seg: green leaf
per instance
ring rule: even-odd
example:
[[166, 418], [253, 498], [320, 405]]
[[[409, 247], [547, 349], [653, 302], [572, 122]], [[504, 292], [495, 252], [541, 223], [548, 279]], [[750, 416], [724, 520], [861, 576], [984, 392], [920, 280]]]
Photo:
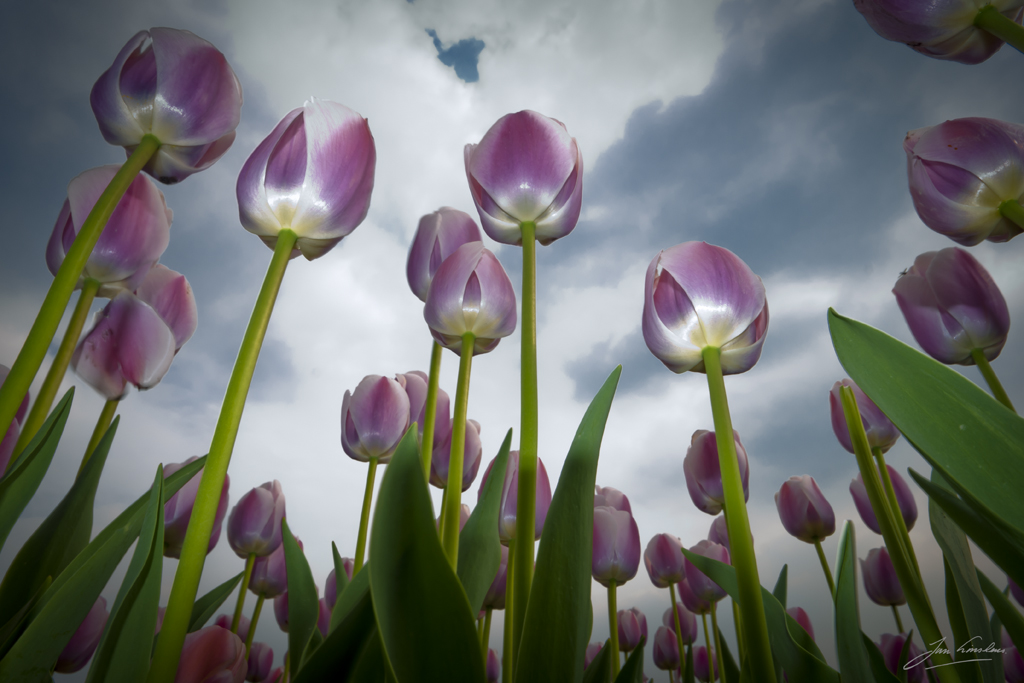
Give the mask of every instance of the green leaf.
[[610, 679], [612, 659], [609, 655], [610, 640], [606, 640], [604, 644], [590, 664], [584, 671], [582, 683], [606, 683]]
[[487, 481], [481, 498], [460, 533], [457, 574], [467, 595], [472, 613], [477, 614], [480, 610], [488, 590], [497, 575], [501, 560], [501, 545], [497, 531], [500, 508], [501, 492], [513, 431], [509, 429], [499, 450], [493, 470]]
[[619, 365], [610, 375], [591, 403], [584, 415], [565, 460], [550, 507], [537, 554], [536, 567], [515, 674], [517, 681], [531, 683], [539, 681], [575, 681], [581, 679], [589, 632], [593, 520], [593, 499], [601, 441], [621, 370]]
[[53, 581], [48, 576], [43, 584], [31, 600], [24, 605], [19, 612], [0, 628], [0, 660], [4, 657], [14, 643], [21, 635], [28, 623], [30, 613]]
[[85, 467], [64, 498], [41, 524], [17, 553], [0, 585], [0, 624], [8, 621], [38, 589], [47, 576], [57, 577], [89, 542], [92, 530], [93, 509], [96, 491], [106, 458], [120, 418], [116, 418], [100, 441]]
[[788, 572], [788, 564], [785, 563], [780, 573], [772, 593], [785, 610], [787, 606], [787, 594]]
[[12, 528], [37, 490], [51, 463], [69, 415], [74, 393], [74, 386], [66, 393], [44, 422], [42, 426], [0, 481], [0, 548], [2, 548]]
[[682, 678], [685, 683], [695, 683], [694, 665], [693, 656], [693, 650], [692, 645], [687, 645], [687, 652], [685, 665]]
[[158, 466], [135, 552], [114, 603], [86, 679], [87, 683], [107, 681], [131, 682], [143, 680], [148, 672], [159, 604], [164, 528], [163, 467]]
[[317, 626], [319, 611], [319, 604], [316, 587], [311, 571], [302, 551], [288, 527], [286, 519], [282, 519], [282, 541], [284, 545], [287, 576], [288, 600], [288, 635], [289, 651], [292, 655], [291, 664], [295, 673], [300, 672], [303, 665], [302, 658]]
[[[977, 574], [982, 589], [992, 606], [1001, 623], [1014, 643], [1024, 643], [1024, 618], [994, 583], [983, 573], [979, 570]], [[996, 646], [1000, 646], [997, 641]]]
[[643, 683], [644, 678], [643, 669], [644, 649], [646, 642], [646, 637], [642, 636], [637, 646], [629, 655], [619, 674], [615, 679], [615, 683]]
[[[900, 683], [900, 680], [889, 671], [885, 663], [884, 657], [877, 645], [865, 634], [862, 633], [862, 641], [867, 652], [873, 677], [874, 683]], [[909, 637], [906, 642], [910, 641]]]
[[475, 627], [475, 618], [465, 593], [443, 550], [435, 528], [431, 503], [420, 464], [415, 429], [411, 427], [401, 442], [384, 475], [374, 513], [370, 545], [369, 580], [378, 628], [387, 657], [399, 681], [436, 681], [478, 683], [484, 679], [484, 664]]
[[719, 642], [721, 649], [724, 668], [721, 679], [724, 683], [739, 683], [740, 679], [740, 670], [724, 636], [719, 627], [718, 632]]
[[216, 587], [200, 598], [194, 603], [188, 628], [189, 633], [202, 629], [206, 623], [217, 611], [223, 603], [234, 591], [243, 576], [244, 572], [240, 573]]
[[[943, 563], [945, 582], [945, 600], [951, 629], [953, 633], [953, 643], [958, 644], [968, 642], [970, 638], [969, 631], [961, 602], [957, 584], [948, 560], [944, 556]], [[979, 683], [981, 679], [981, 672], [977, 662], [965, 661], [958, 674], [965, 683]], [[963, 659], [955, 649], [951, 648], [955, 660]]]
[[853, 524], [848, 520], [844, 524], [839, 541], [839, 546], [836, 564], [836, 588], [835, 621], [837, 648], [837, 657], [841, 674], [844, 679], [856, 681], [871, 681], [871, 667], [867, 652], [863, 644], [858, 605], [858, 594], [856, 578], [856, 548]]
[[[388, 667], [387, 662], [379, 632], [374, 621], [367, 633], [366, 644], [361, 652], [347, 683], [377, 683], [388, 682], [396, 680]], [[321, 680], [343, 680], [327, 678]]]
[[[997, 647], [1001, 647], [1002, 637], [1002, 624], [997, 611], [993, 611], [990, 621], [990, 632], [993, 638], [993, 642]], [[1002, 657], [993, 657], [992, 662], [998, 677], [997, 680], [1001, 681], [1005, 680], [1005, 673], [1003, 667]]]
[[[337, 600], [345, 591], [350, 582], [344, 567], [343, 560], [335, 544], [332, 540], [332, 551], [334, 567], [336, 592], [336, 606]], [[329, 628], [329, 634], [334, 629], [337, 624], [335, 616], [338, 610], [336, 608], [332, 610]], [[340, 621], [340, 614], [337, 620]]]

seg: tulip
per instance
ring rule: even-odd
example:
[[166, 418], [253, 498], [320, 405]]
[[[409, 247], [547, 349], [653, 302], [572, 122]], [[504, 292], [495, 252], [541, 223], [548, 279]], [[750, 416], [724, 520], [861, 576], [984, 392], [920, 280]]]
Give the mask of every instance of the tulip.
[[595, 497], [594, 506], [608, 506], [619, 510], [623, 510], [632, 514], [631, 506], [627, 497], [620, 491], [611, 487], [605, 487], [595, 486]]
[[473, 218], [466, 213], [450, 207], [444, 207], [421, 218], [409, 251], [406, 271], [409, 284], [412, 291], [421, 301], [425, 302], [430, 284], [440, 264], [466, 242], [482, 242], [482, 235]]
[[[885, 465], [905, 524], [909, 532], [914, 527], [918, 514], [917, 504], [909, 487], [897, 471], [890, 466]], [[866, 526], [877, 534], [882, 534], [874, 512], [870, 504], [862, 475], [858, 473], [857, 477], [852, 480], [849, 489], [862, 520]]]
[[661, 625], [656, 632], [654, 640], [652, 653], [655, 666], [661, 670], [673, 671], [679, 669], [681, 664], [681, 658], [676, 635], [671, 629]]
[[301, 252], [309, 261], [323, 256], [361, 223], [367, 214], [373, 187], [376, 156], [374, 140], [364, 117], [340, 104], [312, 98], [301, 107], [290, 111], [253, 152], [243, 165], [236, 187], [241, 222], [244, 228], [260, 237], [272, 249], [281, 230], [290, 230], [298, 236], [292, 256]]
[[[683, 605], [677, 605], [675, 609], [679, 622], [681, 640], [685, 644], [691, 644], [696, 640], [698, 633], [698, 627], [695, 614], [691, 612]], [[676, 626], [672, 608], [670, 607], [663, 613], [663, 625], [675, 632]], [[684, 585], [684, 581], [679, 585]]]
[[[250, 620], [241, 615], [236, 633], [243, 641], [247, 639], [250, 629]], [[214, 625], [230, 631], [231, 627], [232, 617], [226, 614], [221, 614], [214, 620]]]
[[240, 683], [245, 679], [248, 666], [245, 645], [239, 636], [224, 628], [215, 625], [190, 633], [186, 636], [178, 669], [175, 683], [192, 683], [196, 681], [214, 681], [226, 683]]
[[869, 550], [867, 558], [860, 561], [865, 591], [869, 598], [878, 605], [887, 606], [905, 605], [907, 601], [886, 548], [882, 547]]
[[465, 166], [472, 196], [478, 210], [483, 228], [489, 237], [501, 243], [518, 245], [523, 243], [521, 224], [529, 221], [535, 224], [536, 239], [544, 246], [570, 233], [577, 223], [581, 209], [583, 162], [575, 138], [570, 137], [563, 123], [532, 111], [527, 110], [504, 116], [491, 127], [478, 144], [465, 146]]
[[718, 680], [718, 664], [714, 657], [709, 657], [708, 649], [704, 646], [699, 646], [693, 651], [694, 663], [693, 665], [695, 678], [700, 681], [707, 682]]
[[[723, 510], [725, 498], [722, 481], [718, 448], [714, 432], [698, 429], [692, 436], [690, 445], [684, 458], [684, 473], [691, 498], [698, 509], [708, 514], [716, 515]], [[737, 432], [733, 431], [737, 459], [745, 500], [749, 498], [749, 473], [748, 458]]]
[[331, 608], [328, 606], [325, 598], [319, 598], [319, 604], [317, 626], [323, 638], [326, 638], [329, 632], [330, 621], [331, 617]]
[[632, 579], [636, 574], [640, 559], [640, 540], [638, 528], [635, 521], [630, 513], [605, 506], [599, 506], [594, 509], [592, 571], [593, 578], [606, 587], [619, 586]]
[[660, 589], [683, 580], [685, 574], [685, 562], [681, 549], [681, 541], [676, 537], [666, 533], [654, 535], [649, 542], [644, 552], [644, 563], [653, 584]]
[[262, 683], [278, 683], [283, 680], [283, 667], [278, 667], [270, 672], [269, 676]]
[[[325, 587], [325, 598], [329, 607], [333, 611], [337, 598], [337, 585], [336, 572], [332, 569], [327, 579]], [[345, 572], [347, 579], [351, 581], [353, 570], [354, 562], [353, 558], [344, 557], [342, 560], [342, 566]]]
[[[164, 544], [163, 553], [165, 557], [178, 558], [184, 541], [203, 470], [202, 468], [165, 502], [164, 515]], [[230, 478], [226, 475], [217, 509], [213, 531], [207, 549], [208, 554], [217, 545], [222, 528], [222, 522], [227, 511]], [[168, 477], [186, 465], [196, 460], [195, 455], [183, 462], [165, 465], [163, 470], [164, 476]]]
[[424, 309], [424, 317], [437, 343], [460, 354], [465, 334], [472, 334], [474, 338], [473, 355], [484, 353], [494, 350], [501, 338], [511, 334], [515, 329], [517, 321], [515, 292], [506, 272], [496, 257], [479, 242], [463, 244], [438, 268], [430, 287]]
[[388, 463], [410, 423], [410, 400], [399, 381], [377, 375], [368, 375], [361, 380], [354, 392], [345, 391], [341, 412], [341, 443], [344, 451], [353, 459], [364, 462], [374, 460], [380, 463]]
[[[514, 450], [509, 453], [502, 491], [499, 521], [499, 537], [505, 546], [516, 537], [516, 519], [519, 479], [518, 475], [519, 451]], [[546, 470], [542, 462], [538, 460], [538, 470], [536, 486], [535, 527], [535, 540], [540, 538], [552, 496], [550, 484]], [[478, 493], [478, 502], [482, 495], [488, 477], [494, 465], [496, 458], [489, 463], [484, 473]]]
[[811, 475], [790, 477], [775, 495], [775, 502], [783, 525], [792, 536], [807, 543], [819, 543], [835, 532], [835, 516], [832, 508]]
[[727, 526], [724, 514], [720, 514], [713, 521], [708, 534], [708, 540], [716, 543], [730, 549]]
[[[463, 530], [470, 517], [471, 513], [469, 506], [461, 503], [459, 513], [459, 528], [460, 532]], [[436, 528], [440, 531], [441, 525], [443, 520], [440, 515], [435, 521]]]
[[[480, 438], [480, 424], [474, 420], [466, 420], [464, 458], [462, 473], [462, 491], [469, 490], [479, 471], [482, 453], [482, 442]], [[451, 432], [439, 446], [434, 449], [431, 464], [431, 472], [430, 483], [436, 487], [443, 489], [447, 487], [449, 471], [449, 464], [451, 452]]]
[[[0, 442], [0, 478], [6, 470], [20, 435], [21, 426], [24, 422], [28, 409], [29, 395], [26, 393], [16, 412], [15, 416]], [[0, 364], [0, 386], [4, 383], [10, 370], [7, 366]]]
[[800, 607], [792, 607], [786, 609], [787, 614], [793, 618], [807, 633], [813, 642], [815, 639], [814, 630], [808, 615], [806, 611]]
[[490, 648], [489, 647], [485, 666], [486, 680], [487, 683], [498, 683], [501, 671], [501, 665], [494, 649]]
[[88, 663], [96, 649], [102, 636], [109, 615], [105, 598], [100, 596], [96, 601], [74, 633], [58, 657], [55, 670], [60, 673], [72, 673], [80, 670]]
[[617, 621], [619, 648], [620, 652], [632, 652], [639, 644], [641, 637], [646, 638], [648, 634], [646, 618], [637, 608], [634, 607], [628, 610], [620, 610], [617, 614]]
[[853, 391], [871, 450], [880, 449], [882, 453], [888, 451], [899, 438], [900, 432], [871, 399], [850, 379], [844, 379], [834, 384], [829, 394], [830, 410], [833, 430], [840, 444], [850, 453], [854, 452], [840, 398], [840, 390], [844, 385]]
[[924, 670], [928, 665], [929, 660], [920, 660], [922, 652], [912, 640], [907, 651], [906, 662], [909, 666], [900, 667], [900, 658], [906, 639], [904, 635], [883, 634], [878, 645], [887, 668], [893, 675], [898, 676], [902, 675], [900, 669], [904, 669], [908, 683], [919, 683], [924, 680]]
[[[248, 585], [248, 589], [258, 596], [266, 598], [273, 598], [287, 591], [287, 574], [284, 544], [280, 543], [275, 550], [268, 555], [256, 558], [253, 564], [251, 576]], [[304, 545], [298, 537], [294, 537], [299, 548], [303, 549]]]
[[285, 514], [285, 500], [279, 481], [273, 480], [251, 490], [240, 499], [230, 513], [228, 520], [228, 539], [231, 547], [239, 557], [246, 558], [250, 555], [266, 556], [273, 552], [282, 542], [281, 521]]
[[[415, 422], [418, 427], [418, 438], [423, 439], [428, 387], [428, 376], [420, 371], [411, 371], [394, 377], [405, 390], [410, 402], [410, 423]], [[435, 426], [432, 439], [432, 448], [437, 449], [447, 439], [451, 432], [450, 399], [448, 395], [443, 389], [437, 388], [437, 393], [435, 405]]]
[[247, 661], [247, 672], [245, 680], [254, 682], [261, 683], [269, 677], [273, 663], [273, 649], [268, 645], [261, 642], [256, 642], [251, 645]]
[[[726, 592], [716, 583], [709, 578], [694, 565], [687, 560], [685, 564], [686, 582], [692, 594], [700, 600], [714, 603], [726, 596]], [[689, 549], [693, 553], [728, 564], [730, 563], [729, 552], [723, 546], [704, 540]]]
[[289, 625], [288, 595], [287, 591], [274, 599], [274, 607], [275, 617], [281, 630], [287, 633]]
[[714, 605], [712, 601], [697, 596], [691, 588], [688, 581], [682, 581], [677, 584], [680, 600], [687, 611], [695, 614], [705, 615], [711, 612]]
[[604, 647], [604, 642], [597, 643], [589, 643], [585, 652], [585, 669], [589, 667], [600, 651]]
[[498, 571], [484, 598], [483, 605], [483, 609], [505, 609], [506, 601], [507, 574], [509, 551], [507, 547], [503, 545], [501, 548], [501, 558]]
[[1002, 664], [1007, 683], [1024, 683], [1024, 659], [1017, 647], [1013, 646], [1004, 639], [1003, 644]]

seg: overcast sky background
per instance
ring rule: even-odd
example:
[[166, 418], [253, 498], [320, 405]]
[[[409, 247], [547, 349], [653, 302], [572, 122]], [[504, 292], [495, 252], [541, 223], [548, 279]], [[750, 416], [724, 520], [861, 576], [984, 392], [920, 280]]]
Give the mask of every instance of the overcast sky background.
[[[812, 474], [842, 519], [855, 519], [859, 557], [883, 543], [858, 518], [847, 489], [857, 465], [832, 436], [826, 394], [843, 372], [832, 351], [825, 318], [829, 306], [914, 344], [889, 290], [917, 254], [954, 245], [921, 224], [909, 198], [902, 142], [907, 131], [957, 117], [986, 116], [1020, 123], [1024, 94], [1015, 84], [1023, 56], [1008, 47], [974, 68], [929, 59], [874, 34], [849, 1], [655, 0], [629, 6], [609, 1], [303, 2], [285, 10], [265, 0], [161, 3], [110, 0], [98, 3], [50, 2], [12, 5], [0, 30], [0, 109], [7, 113], [0, 131], [0, 199], [7, 212], [0, 261], [0, 362], [11, 365], [51, 280], [44, 261], [45, 245], [71, 178], [90, 167], [122, 161], [125, 154], [102, 141], [88, 103], [91, 85], [135, 31], [159, 25], [190, 29], [222, 49], [242, 83], [245, 100], [236, 143], [214, 167], [164, 191], [174, 214], [172, 241], [161, 262], [189, 277], [197, 299], [201, 325], [158, 387], [123, 401], [121, 425], [98, 492], [95, 529], [101, 529], [149, 486], [156, 466], [206, 452], [235, 354], [272, 252], [239, 226], [234, 184], [243, 161], [280, 118], [310, 96], [339, 101], [367, 117], [377, 145], [377, 177], [366, 221], [325, 258], [290, 263], [261, 356], [231, 463], [231, 504], [252, 487], [277, 478], [285, 491], [290, 527], [300, 536], [320, 589], [332, 567], [330, 543], [353, 555], [366, 466], [344, 456], [338, 435], [341, 399], [365, 375], [427, 370], [431, 338], [404, 275], [407, 248], [420, 216], [447, 204], [476, 215], [465, 179], [462, 151], [505, 113], [531, 108], [562, 121], [577, 139], [585, 164], [583, 214], [573, 234], [538, 251], [540, 454], [554, 482], [588, 401], [617, 363], [624, 368], [604, 439], [598, 483], [627, 493], [645, 545], [654, 533], [673, 532], [689, 547], [705, 537], [712, 518], [694, 509], [685, 489], [682, 460], [694, 430], [713, 428], [703, 374], [674, 375], [649, 353], [640, 334], [644, 271], [659, 250], [692, 239], [731, 248], [764, 279], [772, 316], [762, 358], [752, 371], [726, 380], [735, 425], [751, 459], [750, 513], [762, 582], [771, 587], [784, 562], [790, 565], [789, 603], [809, 610], [821, 648], [836, 663], [828, 592], [812, 547], [788, 536], [779, 522], [772, 496], [790, 475]], [[474, 363], [469, 416], [481, 422], [485, 461], [492, 459], [508, 427], [519, 427], [518, 332]], [[50, 472], [0, 554], [0, 570], [68, 489], [103, 400], [83, 384]], [[970, 249], [999, 283], [1015, 320], [1024, 312], [1023, 240]], [[652, 638], [669, 600], [641, 570], [619, 593], [619, 607], [639, 606], [647, 615]], [[912, 534], [934, 600], [943, 601], [941, 555], [928, 530], [926, 498], [917, 490], [921, 518]], [[995, 368], [1014, 401], [1024, 402], [1024, 343], [1014, 330]], [[224, 539], [208, 558], [201, 592], [243, 568]], [[895, 631], [890, 612], [861, 596], [862, 617], [869, 636]], [[266, 609], [255, 638], [272, 643], [279, 666], [287, 643]], [[594, 583], [594, 642], [608, 637], [604, 589]], [[521, 251], [489, 241], [519, 290]], [[887, 458], [900, 471], [928, 466], [903, 442]], [[445, 353], [441, 386], [454, 396], [457, 356]], [[976, 561], [1000, 584], [1005, 578], [976, 552]], [[164, 560], [165, 600], [177, 561]], [[501, 619], [495, 619], [490, 644], [500, 651]], [[734, 647], [731, 613], [721, 626]], [[836, 552], [835, 536], [823, 544], [830, 559]], [[105, 593], [115, 596], [124, 565]], [[665, 681], [647, 657], [646, 674]]]

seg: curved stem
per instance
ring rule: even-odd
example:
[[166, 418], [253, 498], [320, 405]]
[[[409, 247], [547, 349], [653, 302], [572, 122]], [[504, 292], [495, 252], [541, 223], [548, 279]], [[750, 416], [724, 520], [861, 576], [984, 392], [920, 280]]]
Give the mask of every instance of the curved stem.
[[489, 646], [489, 640], [492, 617], [492, 609], [488, 608], [485, 615], [483, 629], [481, 637], [481, 642], [482, 654], [486, 663]]
[[684, 645], [681, 630], [681, 623], [679, 618], [675, 584], [669, 583], [671, 602], [672, 606], [676, 637], [680, 655], [680, 662], [684, 656]]
[[272, 259], [243, 339], [229, 382], [200, 482], [161, 629], [147, 679], [151, 683], [172, 683], [175, 679], [180, 655], [196, 595], [216, 512], [249, 388], [284, 273], [297, 237], [291, 229], [283, 229], [279, 234]]
[[513, 569], [516, 555], [514, 539], [509, 542], [509, 548], [506, 579], [506, 591], [504, 617], [503, 646], [502, 653], [502, 681], [513, 681], [514, 670], [513, 663], [513, 639], [512, 616], [514, 601], [514, 584]]
[[248, 658], [259, 618], [266, 597], [261, 593], [258, 597], [250, 622], [249, 630], [245, 639], [246, 657]]
[[425, 407], [424, 422], [422, 426], [421, 449], [421, 459], [425, 480], [429, 483], [430, 477], [436, 415], [436, 401], [438, 390], [442, 348], [435, 340], [432, 344], [431, 357], [428, 380], [428, 388]]
[[820, 541], [816, 540], [814, 543], [820, 563], [826, 578], [830, 593], [830, 595], [835, 601], [835, 586], [833, 576], [825, 555]]
[[913, 547], [902, 511], [895, 493], [882, 450], [878, 447], [873, 447], [872, 451], [877, 463], [887, 502], [893, 514], [896, 530], [898, 534], [921, 584], [924, 585], [923, 579], [915, 551]]
[[76, 477], [83, 471], [93, 452], [112, 422], [117, 409], [119, 405], [119, 399], [106, 401], [95, 426], [89, 442], [85, 451]]
[[994, 372], [989, 362], [980, 349], [972, 349], [971, 354], [972, 358], [986, 381], [995, 398], [1012, 411], [1016, 411], [1009, 397], [998, 378]]
[[462, 338], [456, 397], [453, 413], [451, 445], [445, 503], [446, 507], [442, 511], [443, 520], [442, 529], [442, 545], [453, 569], [457, 569], [458, 561], [459, 527], [465, 453], [465, 438], [471, 368], [475, 336], [471, 333], [465, 333]]
[[1024, 52], [1024, 28], [1002, 14], [992, 5], [988, 5], [979, 11], [974, 21], [974, 25], [1001, 39], [1019, 51]]
[[610, 630], [610, 643], [612, 662], [612, 679], [617, 678], [620, 670], [620, 660], [617, 621], [616, 588], [615, 582], [611, 581], [607, 588], [607, 599]]
[[246, 560], [242, 581], [240, 585], [239, 592], [231, 625], [231, 632], [237, 634], [246, 596], [246, 592], [251, 578], [255, 559], [255, 553], [250, 553]]
[[357, 539], [357, 546], [353, 566], [353, 576], [362, 568], [365, 557], [365, 548], [375, 479], [375, 474], [378, 463], [378, 458], [370, 458], [368, 469]]
[[902, 634], [905, 633], [904, 629], [898, 609], [897, 605], [891, 605], [891, 606], [895, 619], [898, 629], [898, 633]]
[[713, 603], [711, 612], [712, 622], [712, 626], [714, 633], [714, 638], [716, 653], [716, 657], [718, 664], [719, 676], [724, 676], [725, 669], [720, 640], [720, 633], [717, 622], [717, 603]]
[[69, 301], [95, 245], [115, 208], [135, 177], [159, 148], [161, 142], [151, 135], [146, 135], [105, 189], [83, 223], [73, 244], [67, 253], [49, 289], [26, 339], [6, 379], [0, 388], [0, 434], [6, 432], [43, 361]]

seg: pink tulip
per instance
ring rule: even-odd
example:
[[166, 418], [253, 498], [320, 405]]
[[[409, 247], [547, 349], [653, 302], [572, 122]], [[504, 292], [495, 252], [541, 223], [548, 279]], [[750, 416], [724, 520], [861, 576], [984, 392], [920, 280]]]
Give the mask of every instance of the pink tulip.
[[833, 510], [813, 478], [808, 475], [790, 477], [775, 495], [775, 502], [783, 525], [789, 534], [807, 543], [820, 542], [835, 532], [835, 516]]
[[[516, 537], [516, 518], [519, 475], [518, 471], [519, 451], [511, 451], [508, 456], [506, 472], [503, 482], [498, 531], [501, 542], [507, 546], [510, 541]], [[535, 510], [535, 538], [540, 539], [552, 497], [550, 482], [542, 461], [538, 457]], [[492, 459], [484, 473], [478, 493], [478, 501], [482, 494], [488, 477], [496, 459]]]
[[632, 513], [631, 506], [629, 501], [625, 494], [615, 488], [595, 486], [595, 496], [594, 507], [606, 506]]
[[815, 640], [814, 630], [807, 613], [802, 607], [791, 607], [786, 609], [787, 614], [793, 618], [809, 635], [812, 641]]
[[[686, 583], [688, 588], [698, 600], [714, 603], [728, 595], [723, 589], [688, 560], [685, 561]], [[691, 552], [726, 564], [730, 563], [729, 552], [724, 547], [707, 540], [703, 540], [696, 545], [690, 548]]]
[[282, 542], [281, 520], [285, 517], [285, 500], [279, 481], [273, 480], [251, 490], [240, 499], [230, 513], [228, 520], [228, 539], [231, 547], [239, 557], [246, 558], [251, 554], [266, 556], [273, 552]]
[[684, 579], [685, 573], [684, 557], [681, 550], [682, 546], [679, 538], [666, 533], [654, 535], [649, 542], [644, 552], [644, 563], [650, 578], [655, 587], [665, 588]]
[[175, 683], [194, 683], [204, 681], [220, 683], [242, 683], [246, 676], [247, 666], [246, 648], [242, 639], [227, 629], [213, 625], [188, 634], [185, 639], [178, 667]]
[[[200, 481], [205, 468], [201, 469], [183, 485], [180, 490], [167, 500], [164, 511], [164, 544], [163, 553], [165, 557], [179, 558], [190, 519]], [[207, 553], [213, 550], [219, 540], [223, 520], [227, 510], [230, 479], [226, 473], [215, 517]], [[164, 478], [168, 477], [186, 465], [196, 460], [196, 455], [181, 463], [173, 463], [164, 466]]]
[[[691, 498], [697, 508], [705, 513], [715, 515], [722, 511], [725, 499], [722, 484], [719, 456], [715, 433], [705, 430], [697, 430], [692, 436], [690, 445], [684, 458], [683, 467], [688, 490]], [[737, 433], [733, 432], [740, 475], [743, 486], [745, 500], [749, 498], [749, 468], [747, 455]]]
[[341, 411], [341, 442], [344, 452], [355, 460], [365, 462], [375, 458], [381, 464], [389, 462], [410, 424], [410, 404], [408, 396], [399, 381], [378, 375], [368, 375], [361, 380], [354, 392], [345, 391]]
[[885, 606], [905, 605], [907, 601], [886, 547], [871, 549], [866, 558], [860, 561], [865, 591], [870, 599], [877, 604]]
[[[918, 508], [912, 492], [904, 480], [895, 469], [887, 464], [886, 466], [901, 513], [908, 531], [914, 528], [918, 516]], [[876, 517], [870, 503], [862, 476], [860, 473], [852, 480], [849, 489], [861, 518], [865, 525], [877, 534], [881, 533]]]
[[90, 660], [99, 644], [109, 615], [105, 598], [100, 596], [96, 601], [74, 633], [58, 657], [55, 670], [60, 673], [71, 673], [81, 670]]
[[851, 388], [855, 397], [869, 444], [873, 448], [880, 448], [883, 453], [889, 450], [899, 438], [900, 432], [891, 421], [865, 393], [851, 379], [844, 379], [834, 384], [829, 394], [830, 412], [834, 434], [842, 446], [850, 453], [854, 452], [840, 396], [840, 389], [845, 386]]
[[441, 263], [466, 242], [482, 242], [482, 235], [473, 218], [464, 212], [448, 207], [442, 208], [421, 218], [408, 254], [407, 267], [407, 277], [411, 290], [421, 301], [425, 302], [431, 281]]
[[605, 506], [594, 508], [592, 572], [593, 578], [606, 587], [613, 584], [620, 586], [632, 579], [636, 574], [640, 559], [640, 541], [638, 528], [635, 521], [630, 513]]
[[[698, 635], [698, 626], [695, 614], [687, 609], [685, 605], [677, 603], [676, 610], [679, 620], [679, 626], [683, 643], [690, 644], [694, 642]], [[675, 632], [675, 620], [671, 606], [664, 611], [662, 624]], [[685, 585], [685, 580], [678, 585], [681, 586]]]

